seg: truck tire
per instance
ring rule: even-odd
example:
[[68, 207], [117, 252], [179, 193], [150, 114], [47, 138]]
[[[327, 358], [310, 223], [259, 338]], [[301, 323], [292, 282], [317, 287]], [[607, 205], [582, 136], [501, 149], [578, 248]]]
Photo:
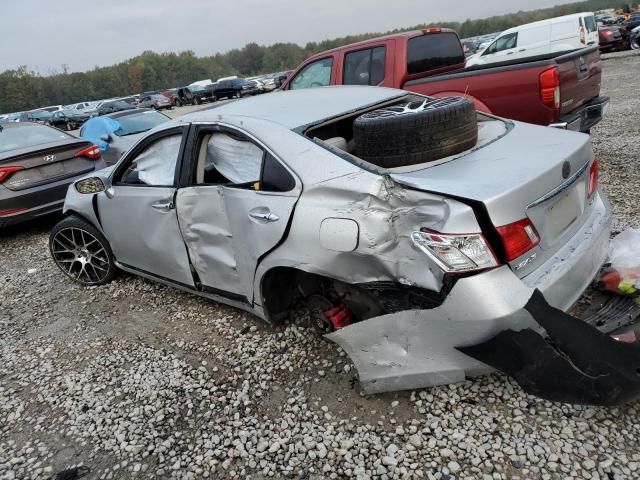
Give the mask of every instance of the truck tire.
[[391, 168], [424, 163], [436, 160], [460, 153], [477, 145], [478, 129], [475, 105], [471, 100], [460, 97], [430, 98], [414, 96], [402, 103], [392, 105], [366, 113], [356, 118], [353, 127], [355, 154], [360, 158], [381, 168]]

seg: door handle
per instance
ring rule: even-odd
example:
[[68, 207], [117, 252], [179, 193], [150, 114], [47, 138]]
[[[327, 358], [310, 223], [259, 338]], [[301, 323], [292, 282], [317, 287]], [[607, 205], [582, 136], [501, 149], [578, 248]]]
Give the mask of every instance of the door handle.
[[175, 208], [173, 202], [169, 201], [170, 202], [162, 203], [156, 203], [151, 205], [152, 207], [153, 208], [159, 211], [162, 211], [167, 212]]
[[253, 219], [257, 220], [262, 223], [274, 222], [279, 220], [279, 217], [275, 214], [271, 212], [268, 208], [263, 207], [259, 207], [254, 209], [249, 212], [249, 216]]
[[519, 52], [523, 52], [527, 50], [524, 48], [522, 49], [520, 49]]

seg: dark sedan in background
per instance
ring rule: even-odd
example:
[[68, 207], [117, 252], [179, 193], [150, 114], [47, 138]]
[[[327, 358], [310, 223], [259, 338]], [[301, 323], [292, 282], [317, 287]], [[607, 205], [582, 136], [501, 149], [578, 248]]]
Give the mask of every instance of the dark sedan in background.
[[114, 101], [108, 101], [104, 102], [98, 107], [96, 111], [97, 115], [103, 115], [126, 110], [134, 109], [137, 107], [130, 103], [119, 100]]
[[0, 228], [51, 213], [61, 211], [68, 186], [81, 176], [89, 172], [101, 169], [107, 166], [101, 158], [99, 148], [91, 142], [77, 138], [51, 127], [31, 122], [5, 123], [0, 126]]
[[61, 110], [53, 113], [49, 119], [48, 124], [54, 127], [67, 131], [75, 130], [81, 126], [85, 122], [91, 118], [91, 114], [76, 110]]

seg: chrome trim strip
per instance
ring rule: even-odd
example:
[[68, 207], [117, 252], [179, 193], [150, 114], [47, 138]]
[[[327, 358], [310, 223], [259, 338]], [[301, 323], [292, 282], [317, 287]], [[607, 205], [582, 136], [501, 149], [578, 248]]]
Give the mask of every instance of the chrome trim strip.
[[572, 185], [581, 177], [591, 164], [591, 162], [588, 162], [580, 168], [575, 174], [560, 185], [529, 205], [528, 204], [527, 209], [533, 208], [545, 202], [558, 195], [569, 188]]

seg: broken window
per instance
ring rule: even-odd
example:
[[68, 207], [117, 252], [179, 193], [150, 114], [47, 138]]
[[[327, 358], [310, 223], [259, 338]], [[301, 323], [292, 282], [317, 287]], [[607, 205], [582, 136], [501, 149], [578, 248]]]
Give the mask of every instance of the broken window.
[[138, 185], [140, 184], [150, 186], [174, 186], [176, 164], [179, 155], [182, 138], [182, 134], [175, 134], [173, 135], [161, 138], [148, 145], [141, 153], [134, 158], [122, 174], [120, 178], [120, 183]]

